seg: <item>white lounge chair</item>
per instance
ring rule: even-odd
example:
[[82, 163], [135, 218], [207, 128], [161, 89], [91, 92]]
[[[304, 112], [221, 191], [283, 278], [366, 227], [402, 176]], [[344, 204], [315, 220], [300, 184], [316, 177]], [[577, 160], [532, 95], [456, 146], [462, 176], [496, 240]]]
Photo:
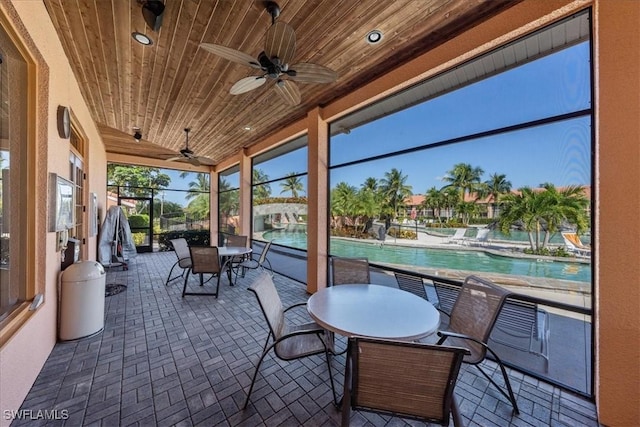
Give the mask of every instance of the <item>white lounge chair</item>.
[[566, 249], [571, 253], [582, 256], [591, 256], [591, 248], [581, 242], [580, 238], [577, 233], [571, 232], [562, 232], [561, 234], [563, 238]]
[[448, 243], [460, 243], [460, 244], [464, 243], [466, 230], [465, 228], [457, 228], [455, 232], [447, 242]]
[[476, 244], [483, 245], [487, 243], [488, 239], [488, 235], [491, 230], [488, 228], [479, 228], [477, 231], [477, 235], [473, 238], [468, 240], [469, 245]]

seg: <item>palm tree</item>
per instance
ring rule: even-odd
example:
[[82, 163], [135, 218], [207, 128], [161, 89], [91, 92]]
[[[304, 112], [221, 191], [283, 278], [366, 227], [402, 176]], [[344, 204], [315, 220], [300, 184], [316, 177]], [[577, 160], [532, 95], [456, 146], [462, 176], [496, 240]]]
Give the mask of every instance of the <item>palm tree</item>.
[[282, 188], [281, 194], [287, 192], [291, 192], [292, 197], [295, 198], [299, 197], [299, 192], [305, 192], [304, 186], [300, 178], [293, 172], [286, 175], [284, 182], [281, 182], [280, 185]]
[[445, 187], [451, 187], [457, 189], [460, 193], [460, 200], [465, 202], [465, 195], [478, 191], [478, 185], [481, 181], [481, 177], [484, 172], [480, 167], [473, 167], [472, 165], [464, 163], [459, 163], [454, 165], [452, 170], [448, 171], [447, 174], [443, 179], [444, 181], [450, 183]]
[[[579, 233], [588, 227], [588, 218], [586, 212], [588, 201], [583, 192], [582, 188], [578, 186], [571, 186], [559, 191], [553, 184], [544, 183], [541, 190], [534, 190], [528, 187], [519, 189], [520, 194], [513, 193], [502, 196], [501, 200], [504, 204], [504, 208], [499, 218], [499, 224], [502, 232], [508, 233], [512, 224], [521, 223], [529, 235], [530, 246], [534, 252], [538, 252], [547, 245], [551, 234], [558, 231], [561, 225], [566, 222], [576, 227]], [[545, 237], [540, 239], [543, 232]]]
[[588, 219], [586, 213], [586, 208], [589, 203], [583, 192], [582, 187], [576, 186], [570, 186], [559, 191], [552, 183], [544, 183], [540, 186], [546, 190], [542, 194], [545, 200], [546, 211], [543, 217], [546, 226], [543, 247], [547, 245], [552, 233], [559, 231], [561, 225], [568, 222], [576, 227], [576, 232], [579, 233], [585, 230], [588, 225]]
[[345, 218], [350, 220], [356, 209], [356, 201], [357, 189], [353, 186], [351, 186], [345, 182], [340, 182], [331, 190], [330, 197], [331, 213], [334, 225], [338, 229], [344, 228], [344, 220]]
[[511, 193], [507, 194], [502, 197], [503, 209], [499, 217], [498, 221], [501, 232], [509, 234], [512, 225], [520, 223], [525, 231], [528, 233], [530, 246], [532, 251], [536, 252], [540, 250], [540, 236], [542, 220], [545, 211], [544, 202], [540, 192], [535, 191], [529, 187], [523, 187], [517, 190], [520, 193]]
[[269, 184], [261, 184], [269, 180], [268, 175], [261, 170], [256, 168], [257, 169], [253, 169], [252, 175], [253, 193], [253, 197], [254, 201], [268, 199], [271, 195], [271, 188]]
[[219, 182], [219, 202], [220, 224], [227, 224], [230, 217], [236, 214], [239, 208], [239, 189], [231, 189], [231, 184], [222, 177]]
[[[195, 181], [189, 181], [188, 186], [190, 191], [185, 197], [186, 200], [189, 200], [203, 196], [205, 196], [208, 200], [209, 196], [208, 194], [210, 191], [210, 183], [207, 174], [201, 173], [197, 173]], [[180, 175], [181, 178], [186, 178], [191, 172], [181, 172]], [[201, 193], [207, 193], [206, 195]]]
[[460, 198], [460, 194], [457, 188], [451, 187], [445, 187], [439, 191], [442, 193], [442, 208], [446, 209], [447, 215], [447, 219], [450, 219], [453, 211], [456, 206], [459, 202]]
[[374, 192], [378, 190], [378, 181], [377, 179], [372, 177], [367, 177], [361, 187], [363, 189], [368, 189], [374, 191]]
[[479, 206], [474, 202], [467, 202], [463, 201], [458, 203], [456, 207], [456, 211], [461, 215], [462, 221], [465, 226], [469, 224], [470, 218], [477, 215], [479, 210]]
[[506, 175], [494, 173], [483, 183], [481, 191], [479, 191], [479, 197], [490, 197], [493, 210], [493, 217], [496, 217], [498, 213], [498, 202], [501, 195], [509, 193], [511, 190], [512, 186], [511, 182], [506, 179]]
[[434, 218], [437, 218], [439, 224], [441, 221], [441, 210], [444, 205], [444, 194], [439, 190], [435, 187], [432, 187], [426, 191], [425, 195], [425, 199], [421, 205], [421, 208], [426, 209], [432, 209]]
[[[200, 220], [210, 217], [210, 183], [208, 175], [203, 173], [197, 173], [194, 181], [189, 181], [188, 186], [190, 191], [185, 195], [185, 199], [190, 201], [185, 209], [193, 218]], [[188, 172], [181, 172], [179, 177], [185, 178], [192, 173]]]
[[407, 175], [402, 175], [401, 171], [395, 168], [393, 168], [390, 172], [386, 172], [384, 177], [380, 181], [380, 185], [382, 193], [385, 197], [388, 204], [391, 208], [393, 212], [394, 218], [397, 218], [399, 207], [403, 206], [406, 198], [412, 194], [412, 187], [406, 184], [408, 177]]

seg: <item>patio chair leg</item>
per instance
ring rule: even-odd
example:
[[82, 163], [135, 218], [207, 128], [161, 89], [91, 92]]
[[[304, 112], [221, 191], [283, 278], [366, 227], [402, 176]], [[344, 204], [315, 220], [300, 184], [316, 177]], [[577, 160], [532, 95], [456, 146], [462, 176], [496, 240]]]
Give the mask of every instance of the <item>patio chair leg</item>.
[[339, 409], [340, 407], [340, 403], [336, 393], [333, 377], [331, 366], [331, 354], [329, 349], [327, 348], [325, 352], [326, 359], [329, 373], [330, 380], [333, 396], [334, 401], [334, 405]]
[[184, 285], [182, 294], [182, 298], [184, 298], [186, 293], [187, 284], [189, 276], [190, 270], [191, 269], [187, 270], [186, 276], [184, 281]]
[[[177, 279], [178, 278], [182, 276], [171, 277], [173, 271], [178, 264], [178, 262], [175, 262], [170, 271], [167, 279], [165, 285], [166, 286], [173, 280]], [[183, 273], [184, 275], [184, 270]]]
[[462, 417], [459, 411], [459, 410], [455, 396], [456, 395], [452, 395], [451, 412], [453, 420], [453, 423], [455, 427], [463, 427], [464, 425]]
[[265, 357], [271, 349], [271, 348], [275, 346], [275, 342], [268, 347], [266, 351], [263, 351], [263, 352], [259, 360], [254, 373], [249, 390], [248, 391], [246, 399], [243, 407], [243, 411], [247, 407], [253, 387], [259, 371], [261, 364], [263, 361]]
[[516, 416], [520, 414], [516, 399], [511, 386], [510, 381], [507, 375], [506, 369], [504, 367], [501, 362], [498, 362], [498, 366], [500, 367], [502, 374], [508, 393], [503, 390], [488, 373], [483, 370], [479, 365], [475, 365], [478, 369], [494, 386], [503, 396], [509, 400], [513, 407], [513, 411]]

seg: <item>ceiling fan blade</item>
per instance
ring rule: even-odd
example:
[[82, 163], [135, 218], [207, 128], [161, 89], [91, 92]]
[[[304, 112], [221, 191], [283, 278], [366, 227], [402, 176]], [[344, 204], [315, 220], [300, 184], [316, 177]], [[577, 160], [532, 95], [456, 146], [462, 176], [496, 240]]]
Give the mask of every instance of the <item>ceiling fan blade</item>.
[[173, 156], [175, 157], [171, 157], [164, 160], [169, 161], [179, 161], [185, 158], [182, 156]]
[[242, 79], [238, 81], [232, 86], [230, 90], [230, 94], [235, 95], [241, 94], [257, 88], [261, 86], [266, 82], [266, 78], [262, 76], [251, 76]]
[[195, 157], [189, 157], [188, 159], [187, 157], [187, 162], [194, 166], [201, 166], [201, 164], [199, 160]]
[[275, 85], [274, 88], [276, 91], [286, 103], [293, 106], [298, 105], [301, 101], [301, 97], [299, 89], [295, 83], [291, 81], [282, 80], [278, 80]]
[[209, 52], [217, 55], [228, 60], [255, 68], [260, 69], [261, 67], [257, 60], [249, 55], [243, 52], [220, 45], [207, 43], [202, 43], [198, 46]]
[[292, 65], [287, 73], [291, 80], [306, 83], [331, 83], [337, 80], [337, 73], [332, 69], [317, 64], [309, 63], [297, 63], [299, 64]]
[[296, 45], [296, 38], [294, 30], [289, 24], [277, 21], [267, 31], [265, 43], [265, 52], [270, 59], [276, 57], [280, 59], [281, 64], [289, 64], [295, 55]]
[[200, 164], [210, 166], [216, 165], [212, 159], [206, 157], [200, 156], [198, 156], [197, 159], [200, 163]]

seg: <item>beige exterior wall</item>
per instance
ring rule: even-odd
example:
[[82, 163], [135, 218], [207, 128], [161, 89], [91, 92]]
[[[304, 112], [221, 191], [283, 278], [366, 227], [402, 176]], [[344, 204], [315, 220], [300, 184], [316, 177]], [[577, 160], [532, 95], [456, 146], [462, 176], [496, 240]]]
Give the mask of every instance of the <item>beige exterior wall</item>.
[[[635, 425], [640, 419], [640, 299], [640, 175], [640, 29], [640, 2], [636, 0], [596, 0], [594, 4], [594, 64], [595, 76], [597, 165], [594, 185], [598, 203], [595, 207], [596, 222], [594, 230], [595, 242], [596, 334], [595, 341], [596, 371], [595, 386], [600, 422], [610, 426]], [[310, 137], [314, 146], [321, 148], [325, 137], [322, 125], [371, 101], [449, 67], [488, 49], [591, 5], [592, 1], [546, 0], [526, 0], [510, 10], [441, 46], [333, 104], [311, 112], [308, 118], [247, 149], [245, 154], [251, 156], [294, 135], [304, 134], [306, 125], [313, 124], [314, 130]], [[42, 2], [38, 1], [14, 1], [13, 4], [50, 68], [50, 90], [48, 106], [49, 152], [46, 161], [49, 171], [63, 173], [66, 167], [67, 141], [58, 139], [55, 124], [55, 110], [58, 104], [70, 105], [90, 140], [88, 191], [97, 192], [102, 206], [105, 198], [106, 156]], [[53, 233], [46, 233], [46, 303], [0, 351], [0, 399], [2, 410], [18, 408], [55, 342], [56, 307], [55, 303], [58, 263]], [[311, 263], [312, 276], [316, 281], [309, 290], [315, 290], [326, 271], [326, 256], [320, 249]], [[327, 213], [322, 207], [326, 200], [316, 200], [314, 209], [310, 211], [309, 224], [318, 224]], [[322, 198], [327, 190], [319, 191], [319, 182], [324, 179], [323, 168], [316, 170], [310, 165], [313, 192]], [[309, 232], [309, 248], [326, 248], [326, 234]], [[324, 158], [323, 150], [310, 151], [310, 162]], [[243, 224], [248, 224], [250, 209], [244, 209]], [[95, 258], [95, 241], [91, 241], [89, 253]], [[3, 10], [7, 0], [0, 0]], [[241, 200], [246, 206], [248, 196]]]
[[[58, 137], [56, 116], [58, 104], [70, 107], [77, 124], [88, 139], [85, 167], [87, 178], [85, 185], [88, 191], [98, 193], [99, 209], [103, 210], [106, 202], [106, 156], [101, 139], [84, 101], [43, 2], [39, 1], [10, 1], [2, 0], [0, 4], [0, 12], [11, 22], [15, 23], [19, 20], [27, 31], [27, 35], [15, 28], [20, 35], [31, 39], [49, 68], [47, 105], [40, 105], [37, 109], [42, 112], [39, 118], [46, 130], [43, 134], [47, 140], [37, 142], [48, 149], [39, 151], [37, 165], [46, 167], [46, 172], [54, 172], [67, 178], [69, 172], [69, 141]], [[47, 188], [46, 182], [37, 182], [37, 190], [33, 197], [37, 199], [35, 267], [41, 272], [36, 275], [38, 289], [44, 291], [45, 302], [0, 349], [0, 425], [9, 425], [4, 416], [4, 411], [18, 409], [51, 351], [57, 339], [57, 289], [61, 258], [56, 250], [56, 233], [48, 232], [46, 226]], [[87, 253], [89, 259], [96, 259], [97, 236], [87, 238]], [[43, 260], [39, 254], [46, 254]]]
[[594, 36], [594, 54], [595, 74], [597, 163], [596, 184], [596, 284], [596, 391], [600, 420], [606, 426], [631, 426], [640, 424], [640, 164], [640, 27], [640, 2], [633, 0], [610, 1], [604, 0], [596, 3], [594, 10], [595, 31]]

